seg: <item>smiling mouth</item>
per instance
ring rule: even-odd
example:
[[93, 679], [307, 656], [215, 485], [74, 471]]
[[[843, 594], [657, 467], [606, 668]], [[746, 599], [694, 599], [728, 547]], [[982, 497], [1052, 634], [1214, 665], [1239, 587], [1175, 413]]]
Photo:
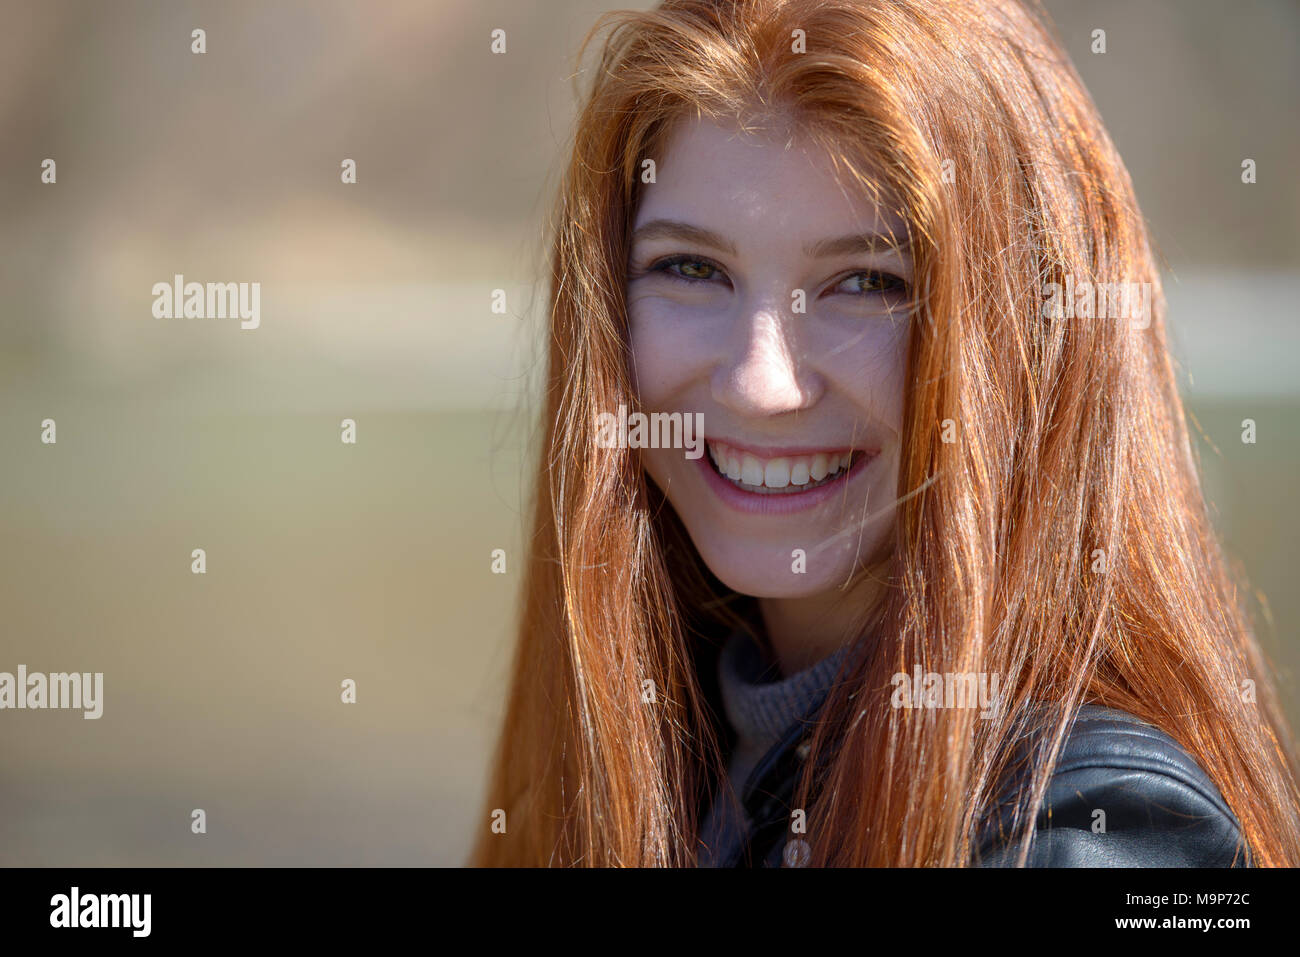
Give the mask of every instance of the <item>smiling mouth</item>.
[[708, 440], [707, 445], [714, 472], [739, 490], [760, 495], [789, 495], [803, 493], [844, 479], [861, 459], [870, 454], [862, 450], [845, 449], [770, 458], [762, 458], [751, 452], [714, 440]]

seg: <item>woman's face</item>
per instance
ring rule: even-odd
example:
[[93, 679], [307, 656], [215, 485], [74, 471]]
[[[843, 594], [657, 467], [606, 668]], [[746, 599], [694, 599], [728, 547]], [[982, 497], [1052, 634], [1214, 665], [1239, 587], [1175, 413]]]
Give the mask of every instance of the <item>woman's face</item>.
[[646, 185], [633, 227], [627, 286], [633, 370], [643, 412], [701, 413], [707, 453], [690, 459], [682, 449], [642, 449], [644, 467], [675, 509], [704, 560], [722, 582], [739, 592], [764, 598], [812, 597], [846, 585], [856, 569], [889, 555], [896, 496], [912, 267], [904, 221], [833, 178], [830, 158], [806, 140], [750, 134], [692, 118], [676, 126], [658, 163], [654, 183]]

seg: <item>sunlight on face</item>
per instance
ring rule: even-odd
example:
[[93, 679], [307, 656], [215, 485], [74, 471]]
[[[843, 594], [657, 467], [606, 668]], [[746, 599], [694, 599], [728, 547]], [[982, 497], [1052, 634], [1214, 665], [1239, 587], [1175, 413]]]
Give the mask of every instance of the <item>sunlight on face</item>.
[[692, 460], [680, 449], [642, 449], [642, 463], [678, 514], [705, 562], [726, 585], [742, 593], [765, 598], [808, 597], [842, 588], [858, 568], [889, 554], [896, 495], [912, 262], [906, 249], [906, 222], [835, 180], [830, 158], [800, 138], [751, 134], [693, 118], [675, 128], [634, 221], [627, 289], [634, 375], [643, 411], [702, 413], [709, 454]]

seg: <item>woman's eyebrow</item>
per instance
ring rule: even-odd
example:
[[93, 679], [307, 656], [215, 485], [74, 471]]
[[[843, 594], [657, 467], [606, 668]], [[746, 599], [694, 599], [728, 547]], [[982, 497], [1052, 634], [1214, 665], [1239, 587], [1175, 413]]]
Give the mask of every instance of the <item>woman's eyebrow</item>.
[[[823, 258], [860, 253], [875, 253], [886, 252], [908, 255], [910, 243], [906, 237], [877, 233], [860, 233], [822, 240], [804, 247], [805, 255], [811, 258]], [[657, 219], [648, 222], [637, 228], [632, 235], [632, 243], [661, 239], [673, 239], [715, 249], [735, 256], [736, 249], [733, 243], [713, 231], [677, 220]]]
[[908, 256], [910, 243], [906, 236], [900, 237], [894, 235], [874, 233], [863, 233], [822, 240], [804, 247], [805, 255], [813, 259], [860, 253], [896, 253], [901, 256]]
[[679, 221], [659, 219], [648, 222], [637, 228], [632, 235], [632, 243], [662, 238], [678, 240], [699, 245], [707, 246], [732, 255], [736, 254], [735, 245], [715, 232]]

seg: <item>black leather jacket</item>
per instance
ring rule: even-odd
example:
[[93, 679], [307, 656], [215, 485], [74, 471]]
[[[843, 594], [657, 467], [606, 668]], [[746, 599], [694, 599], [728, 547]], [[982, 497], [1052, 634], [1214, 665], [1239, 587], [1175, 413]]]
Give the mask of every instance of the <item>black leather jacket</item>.
[[[1062, 751], [1036, 822], [1028, 864], [1035, 867], [1111, 866], [1116, 867], [1213, 867], [1250, 866], [1237, 820], [1201, 768], [1169, 735], [1125, 712], [1089, 705], [1080, 709]], [[727, 866], [800, 866], [799, 836], [788, 833], [792, 798], [812, 725], [802, 722], [793, 726], [756, 766], [745, 785], [741, 798], [753, 827], [747, 847], [742, 848]], [[1015, 866], [1017, 846], [1004, 843], [999, 810], [1009, 805], [1001, 798], [987, 815], [973, 864], [986, 867]], [[1093, 831], [1097, 810], [1104, 811], [1105, 832]], [[1010, 797], [1018, 784], [1013, 778], [1002, 793]]]

